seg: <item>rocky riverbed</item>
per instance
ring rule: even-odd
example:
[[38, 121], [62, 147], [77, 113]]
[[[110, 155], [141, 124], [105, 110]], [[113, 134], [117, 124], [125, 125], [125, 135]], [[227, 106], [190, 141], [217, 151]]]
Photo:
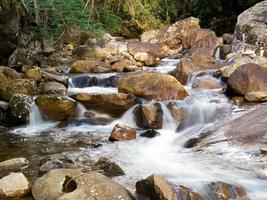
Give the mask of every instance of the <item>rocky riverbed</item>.
[[77, 44], [71, 41], [59, 50], [47, 46], [43, 51], [37, 47], [30, 55], [24, 50], [18, 48], [9, 59], [9, 65], [0, 67], [0, 161], [0, 199], [41, 200], [92, 200], [146, 199], [157, 200], [232, 200], [236, 199], [267, 200], [267, 137], [266, 132], [267, 102], [267, 26], [267, 1], [263, 1], [241, 14], [238, 19], [235, 34], [225, 34], [219, 39], [212, 30], [201, 28], [197, 18], [191, 17], [177, 22], [166, 28], [143, 33], [140, 39], [126, 40], [105, 35], [102, 45]]

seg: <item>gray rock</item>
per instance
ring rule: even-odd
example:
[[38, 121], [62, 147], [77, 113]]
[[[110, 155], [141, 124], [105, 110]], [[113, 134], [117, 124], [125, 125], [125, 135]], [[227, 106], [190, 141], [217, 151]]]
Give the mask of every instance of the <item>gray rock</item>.
[[53, 81], [49, 81], [51, 82], [45, 82], [41, 84], [40, 88], [40, 92], [46, 94], [51, 94], [66, 95], [67, 88], [63, 84]]

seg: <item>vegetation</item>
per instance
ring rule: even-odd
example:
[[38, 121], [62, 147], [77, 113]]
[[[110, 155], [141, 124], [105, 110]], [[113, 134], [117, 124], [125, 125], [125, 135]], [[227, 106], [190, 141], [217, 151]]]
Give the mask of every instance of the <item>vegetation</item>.
[[208, 27], [214, 29], [219, 35], [222, 31], [227, 32], [232, 31], [239, 13], [258, 2], [259, 0], [197, 0], [104, 0], [28, 0], [24, 0], [30, 12], [35, 18], [38, 25], [42, 30], [44, 36], [57, 41], [65, 33], [69, 31], [83, 31], [90, 35], [94, 36], [105, 31], [115, 35], [120, 35], [128, 37], [133, 37], [144, 31], [156, 28], [163, 25], [168, 24], [189, 16], [194, 16], [200, 18], [202, 27]]

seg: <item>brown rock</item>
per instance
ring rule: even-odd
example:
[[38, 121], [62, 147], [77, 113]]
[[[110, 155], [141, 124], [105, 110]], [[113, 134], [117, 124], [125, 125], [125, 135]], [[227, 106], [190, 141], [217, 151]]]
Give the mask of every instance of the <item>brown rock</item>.
[[158, 64], [158, 62], [156, 58], [152, 55], [144, 52], [139, 53], [141, 52], [134, 54], [134, 56], [135, 60], [141, 62], [147, 66], [156, 66], [154, 65]]
[[182, 125], [184, 120], [184, 113], [183, 109], [180, 105], [175, 102], [171, 102], [167, 104], [167, 107], [170, 111], [172, 116], [176, 121], [180, 122], [180, 125]]
[[57, 82], [51, 81], [49, 82], [43, 82], [40, 86], [40, 92], [44, 94], [51, 94], [66, 95], [67, 89], [63, 84]]
[[38, 81], [40, 81], [42, 77], [42, 72], [40, 68], [34, 68], [26, 70], [25, 75], [27, 78], [32, 79]]
[[201, 195], [199, 193], [195, 192], [188, 188], [182, 185], [178, 185], [180, 186], [177, 186], [176, 191], [177, 189], [178, 197], [180, 197], [176, 200], [206, 200], [206, 198], [205, 198]]
[[246, 64], [242, 66], [241, 66], [233, 72], [228, 80], [228, 84], [236, 93], [240, 94], [245, 95], [250, 92], [260, 91], [261, 92], [267, 92], [267, 78], [266, 80], [267, 74], [267, 69], [255, 64]]
[[15, 70], [11, 68], [2, 66], [0, 68], [0, 73], [1, 73], [10, 80], [17, 79], [22, 79], [22, 75], [20, 74]]
[[120, 92], [124, 92], [126, 93], [144, 97], [150, 99], [161, 100], [184, 99], [188, 94], [187, 92], [181, 84], [173, 77], [172, 76], [159, 73], [149, 73], [145, 72], [143, 73], [131, 73], [123, 77], [119, 80], [119, 90]]
[[111, 66], [111, 70], [117, 72], [126, 72], [133, 71], [136, 67], [136, 63], [127, 59], [122, 59], [124, 60], [121, 60], [117, 62], [116, 62]]
[[103, 73], [110, 72], [110, 66], [104, 62], [102, 61], [95, 61], [83, 60], [79, 60], [75, 62], [71, 65], [70, 73]]
[[109, 138], [109, 141], [124, 141], [136, 139], [136, 130], [131, 128], [124, 125], [121, 125], [117, 124], [113, 129]]
[[95, 167], [104, 171], [105, 175], [113, 177], [114, 176], [120, 176], [125, 174], [124, 172], [119, 165], [114, 162], [112, 162], [109, 158], [105, 157], [102, 157], [95, 163]]
[[225, 34], [224, 33], [222, 37], [223, 37], [224, 44], [231, 44], [233, 42], [235, 35], [234, 34], [226, 33]]
[[152, 103], [137, 106], [134, 111], [135, 119], [136, 122], [139, 127], [147, 129], [160, 129], [162, 128], [163, 120], [163, 111], [161, 107], [161, 104], [157, 102], [156, 103], [150, 102]]
[[126, 111], [133, 106], [138, 102], [137, 98], [133, 95], [126, 94], [122, 93], [108, 94], [97, 94], [79, 93], [81, 94], [74, 95], [73, 98], [78, 101], [85, 105], [88, 109], [92, 109], [92, 108], [96, 109], [100, 109], [100, 110], [116, 114], [121, 114], [121, 113]]
[[209, 77], [202, 76], [197, 78], [196, 79], [192, 87], [198, 89], [220, 89], [224, 86], [216, 79], [211, 77]]
[[255, 91], [251, 92], [246, 93], [245, 98], [247, 101], [252, 102], [260, 102], [267, 101], [267, 92]]
[[75, 118], [77, 114], [77, 102], [72, 99], [68, 97], [62, 96], [45, 95], [41, 95], [37, 97], [35, 101], [40, 110], [41, 110], [47, 119], [55, 121], [63, 121]]

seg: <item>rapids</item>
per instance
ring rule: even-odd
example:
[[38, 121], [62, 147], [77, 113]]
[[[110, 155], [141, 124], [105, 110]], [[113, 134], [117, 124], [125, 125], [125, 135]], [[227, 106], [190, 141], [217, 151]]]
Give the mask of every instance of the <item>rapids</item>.
[[[238, 114], [243, 111], [237, 112], [238, 108], [230, 103], [221, 90], [195, 90], [192, 86], [197, 76], [212, 76], [210, 71], [195, 73], [189, 78], [186, 88], [190, 95], [184, 101], [171, 101], [179, 106], [185, 111], [185, 124], [183, 129], [177, 129], [179, 123], [172, 116], [166, 105], [170, 102], [164, 101], [160, 102], [164, 113], [163, 128], [159, 130], [160, 136], [153, 138], [144, 138], [137, 136], [136, 140], [125, 142], [118, 142], [112, 143], [108, 142], [108, 138], [111, 131], [115, 124], [123, 124], [137, 129], [138, 133], [142, 133], [142, 129], [138, 128], [134, 120], [133, 113], [134, 107], [125, 112], [119, 119], [114, 119], [110, 124], [104, 125], [91, 125], [86, 123], [59, 128], [55, 123], [44, 121], [40, 112], [35, 104], [33, 104], [30, 116], [30, 124], [25, 127], [19, 127], [12, 130], [13, 144], [17, 150], [16, 155], [25, 156], [36, 162], [38, 156], [43, 156], [59, 153], [68, 153], [79, 164], [86, 164], [92, 160], [97, 160], [99, 157], [106, 156], [119, 164], [125, 172], [125, 176], [114, 178], [118, 181], [122, 183], [132, 191], [134, 191], [135, 182], [152, 174], [159, 174], [175, 184], [182, 184], [193, 188], [205, 194], [205, 184], [214, 181], [224, 181], [233, 184], [241, 184], [248, 192], [251, 199], [266, 200], [267, 196], [267, 183], [266, 176], [259, 176], [259, 172], [255, 164], [259, 158], [252, 153], [242, 152], [239, 148], [230, 147], [227, 143], [221, 142], [202, 149], [188, 149], [183, 147], [184, 143], [189, 139], [200, 134], [202, 132], [213, 128], [220, 121]], [[99, 75], [87, 74], [81, 79], [74, 77], [70, 78], [70, 82], [68, 92], [72, 94], [81, 92], [98, 93], [114, 93], [118, 92], [116, 87], [111, 84], [107, 84], [105, 80], [117, 74], [107, 74]], [[86, 148], [70, 149], [61, 144], [74, 140], [78, 139], [96, 141], [104, 144], [98, 148]], [[169, 73], [179, 61], [178, 59], [164, 59], [157, 68], [153, 68], [152, 70], [164, 73]], [[79, 118], [83, 118], [83, 115], [86, 110], [82, 105], [79, 105]], [[109, 117], [108, 115], [95, 112], [96, 116]], [[6, 153], [1, 153], [7, 157], [9, 148], [6, 146]], [[96, 84], [88, 84], [93, 77]], [[221, 133], [223, 135], [223, 127], [220, 127]], [[43, 153], [44, 149], [49, 150]]]

